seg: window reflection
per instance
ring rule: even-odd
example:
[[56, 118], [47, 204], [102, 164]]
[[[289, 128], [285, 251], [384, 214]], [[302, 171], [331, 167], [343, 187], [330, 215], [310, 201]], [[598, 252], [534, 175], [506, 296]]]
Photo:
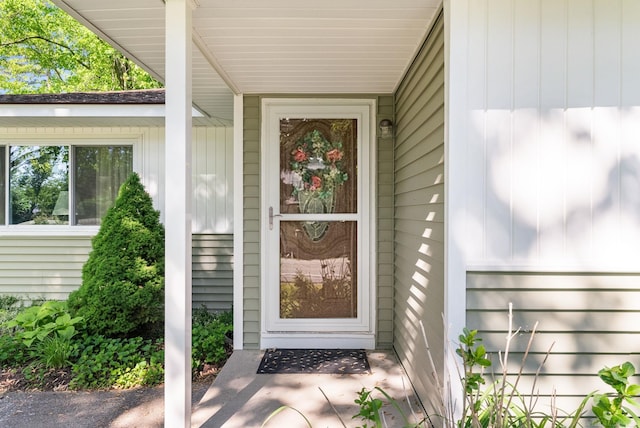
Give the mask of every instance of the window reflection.
[[280, 242], [281, 253], [280, 258], [280, 318], [357, 318], [357, 277], [356, 222], [328, 222], [327, 237], [318, 242], [311, 239], [304, 229], [305, 222], [282, 221], [281, 225]]

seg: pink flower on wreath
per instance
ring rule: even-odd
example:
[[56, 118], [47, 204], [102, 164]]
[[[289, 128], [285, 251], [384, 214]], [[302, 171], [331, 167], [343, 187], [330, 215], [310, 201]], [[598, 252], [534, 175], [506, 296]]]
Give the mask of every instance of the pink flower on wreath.
[[337, 149], [332, 149], [326, 153], [327, 160], [331, 162], [341, 161], [344, 153]]
[[302, 162], [308, 159], [308, 155], [302, 150], [303, 149], [299, 147], [294, 151], [293, 156], [295, 161], [298, 162]]
[[310, 190], [317, 190], [321, 188], [322, 186], [322, 180], [320, 177], [316, 176], [312, 176], [311, 179], [311, 185]]

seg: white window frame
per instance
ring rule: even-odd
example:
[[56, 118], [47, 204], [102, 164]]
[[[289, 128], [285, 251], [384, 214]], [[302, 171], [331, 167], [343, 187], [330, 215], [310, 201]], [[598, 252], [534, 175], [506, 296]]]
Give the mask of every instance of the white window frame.
[[8, 224], [10, 204], [9, 205], [10, 191], [9, 181], [10, 171], [9, 163], [10, 155], [9, 146], [69, 146], [69, 194], [70, 202], [74, 201], [75, 176], [74, 169], [75, 157], [73, 151], [75, 147], [108, 146], [131, 146], [133, 151], [132, 169], [135, 173], [140, 147], [140, 135], [125, 136], [119, 135], [101, 137], [82, 135], [47, 137], [25, 136], [14, 135], [0, 137], [0, 146], [5, 147], [5, 156], [2, 160], [6, 167], [4, 178], [6, 187], [5, 194], [0, 196], [5, 198], [5, 223], [0, 225], [0, 236], [62, 236], [75, 235], [92, 236], [96, 234], [101, 226], [97, 225], [77, 225], [71, 224], [71, 217], [67, 225], [16, 225]]

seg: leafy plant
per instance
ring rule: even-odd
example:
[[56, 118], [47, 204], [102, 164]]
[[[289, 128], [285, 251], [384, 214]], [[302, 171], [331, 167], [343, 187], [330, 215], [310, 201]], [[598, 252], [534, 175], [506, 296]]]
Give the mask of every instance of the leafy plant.
[[73, 379], [70, 386], [75, 389], [90, 388], [119, 387], [126, 388], [136, 385], [153, 385], [162, 381], [164, 372], [162, 365], [164, 354], [161, 340], [155, 341], [138, 337], [125, 339], [121, 338], [108, 338], [103, 336], [96, 335], [85, 337], [79, 346], [80, 354], [77, 360], [72, 366]]
[[81, 287], [69, 295], [69, 306], [74, 313], [85, 318], [87, 330], [91, 334], [113, 337], [159, 336], [164, 315], [164, 228], [159, 221], [159, 212], [154, 209], [151, 198], [146, 192], [138, 175], [133, 173], [121, 187], [115, 203], [106, 213], [98, 233], [92, 240], [92, 250], [82, 272], [83, 281]]
[[46, 368], [62, 368], [71, 364], [70, 359], [73, 352], [73, 345], [70, 338], [58, 336], [48, 336], [38, 345], [38, 354], [40, 355], [40, 359]]
[[553, 346], [550, 347], [535, 374], [531, 390], [527, 394], [523, 394], [518, 387], [537, 329], [537, 322], [532, 330], [517, 373], [512, 374], [507, 371], [511, 342], [520, 333], [520, 329], [513, 329], [512, 304], [509, 308], [507, 337], [504, 350], [498, 354], [501, 373], [485, 373], [492, 365], [485, 348], [481, 343], [477, 330], [463, 329], [463, 333], [459, 336], [459, 345], [455, 352], [461, 359], [463, 369], [460, 380], [463, 386], [463, 403], [462, 414], [459, 421], [447, 420], [447, 426], [478, 428], [494, 427], [498, 428], [517, 427], [543, 428], [548, 426], [573, 428], [578, 426], [586, 405], [591, 395], [584, 398], [577, 408], [571, 412], [558, 410], [552, 400], [550, 413], [537, 411], [537, 397], [536, 382]]
[[6, 310], [11, 308], [17, 303], [21, 301], [18, 297], [11, 295], [0, 295], [0, 310]]
[[28, 355], [27, 348], [21, 340], [14, 335], [10, 334], [0, 334], [0, 367], [16, 367], [22, 365], [27, 359]]
[[233, 330], [232, 317], [231, 312], [225, 312], [218, 314], [210, 314], [205, 311], [194, 317], [192, 328], [192, 366], [194, 370], [200, 368], [205, 364], [218, 364], [224, 361], [228, 356], [228, 352], [225, 346], [225, 338], [227, 334]]
[[72, 318], [68, 311], [66, 302], [58, 301], [48, 301], [39, 306], [31, 306], [18, 313], [14, 319], [6, 323], [7, 328], [17, 328], [16, 336], [23, 342], [26, 347], [30, 347], [35, 340], [42, 341], [46, 338], [52, 335], [69, 340], [76, 334], [76, 330], [75, 326], [83, 322], [83, 317], [76, 317]]
[[[465, 327], [463, 330], [463, 334], [459, 335], [460, 346], [455, 351], [462, 359], [462, 363], [465, 370], [463, 381], [463, 386], [468, 396], [478, 392], [481, 385], [485, 384], [485, 380], [482, 373], [484, 369], [491, 366], [491, 362], [487, 357], [486, 348], [479, 343], [483, 340], [477, 336], [478, 330], [470, 330]], [[478, 373], [473, 370], [479, 367], [481, 371]]]
[[596, 394], [593, 399], [594, 403], [592, 410], [601, 425], [606, 428], [622, 426], [627, 426], [634, 422], [636, 426], [640, 426], [640, 418], [631, 410], [630, 405], [640, 409], [640, 404], [632, 397], [640, 395], [640, 385], [630, 383], [629, 378], [635, 374], [635, 368], [631, 362], [627, 362], [610, 368], [606, 367], [600, 370], [598, 374], [601, 379], [615, 390], [615, 394], [611, 396], [607, 394]]
[[22, 302], [20, 298], [10, 295], [0, 295], [0, 335], [9, 328], [6, 326], [6, 322], [11, 320], [17, 315], [22, 308]]

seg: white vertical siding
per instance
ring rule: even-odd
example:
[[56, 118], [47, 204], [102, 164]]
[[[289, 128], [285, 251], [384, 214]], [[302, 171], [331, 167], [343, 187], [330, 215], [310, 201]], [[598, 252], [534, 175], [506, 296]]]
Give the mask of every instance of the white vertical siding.
[[193, 133], [193, 186], [194, 190], [193, 199], [193, 214], [194, 218], [193, 233], [228, 233], [232, 231], [232, 213], [233, 187], [232, 183], [233, 173], [232, 169], [233, 161], [232, 153], [233, 135], [233, 128], [214, 128], [196, 127]]
[[[640, 3], [632, 0], [464, 0], [452, 2], [450, 22], [459, 27], [449, 29], [456, 43], [452, 46], [449, 76], [458, 78], [449, 82], [450, 116], [458, 120], [448, 124], [452, 137], [448, 142], [454, 156], [448, 160], [456, 175], [449, 182], [450, 265], [457, 267], [448, 277], [466, 278], [466, 326], [480, 329], [491, 351], [503, 350], [508, 302], [514, 303], [516, 328], [530, 329], [538, 320], [540, 332], [534, 344], [532, 360], [539, 362], [553, 340], [556, 344], [542, 374], [553, 374], [540, 379], [541, 395], [547, 395], [555, 385], [560, 408], [571, 410], [576, 398], [603, 386], [596, 376], [598, 369], [628, 360], [640, 366], [637, 349], [640, 320], [637, 258], [640, 253], [640, 106]], [[527, 366], [521, 390], [526, 393], [536, 365]], [[522, 352], [527, 343], [518, 339], [513, 350]], [[448, 283], [447, 288], [464, 287], [458, 283]], [[464, 40], [454, 37], [466, 33]]]
[[466, 145], [466, 223], [471, 239], [459, 243], [469, 264], [475, 267], [573, 269], [608, 269], [637, 270], [635, 254], [640, 253], [639, 181], [640, 147], [636, 140], [640, 126], [640, 81], [636, 78], [640, 64], [637, 53], [640, 47], [640, 7], [633, 1], [542, 0], [522, 2], [510, 0], [479, 0], [468, 3], [468, 47], [465, 65], [468, 78], [466, 100], [469, 127], [465, 141], [454, 142]]

